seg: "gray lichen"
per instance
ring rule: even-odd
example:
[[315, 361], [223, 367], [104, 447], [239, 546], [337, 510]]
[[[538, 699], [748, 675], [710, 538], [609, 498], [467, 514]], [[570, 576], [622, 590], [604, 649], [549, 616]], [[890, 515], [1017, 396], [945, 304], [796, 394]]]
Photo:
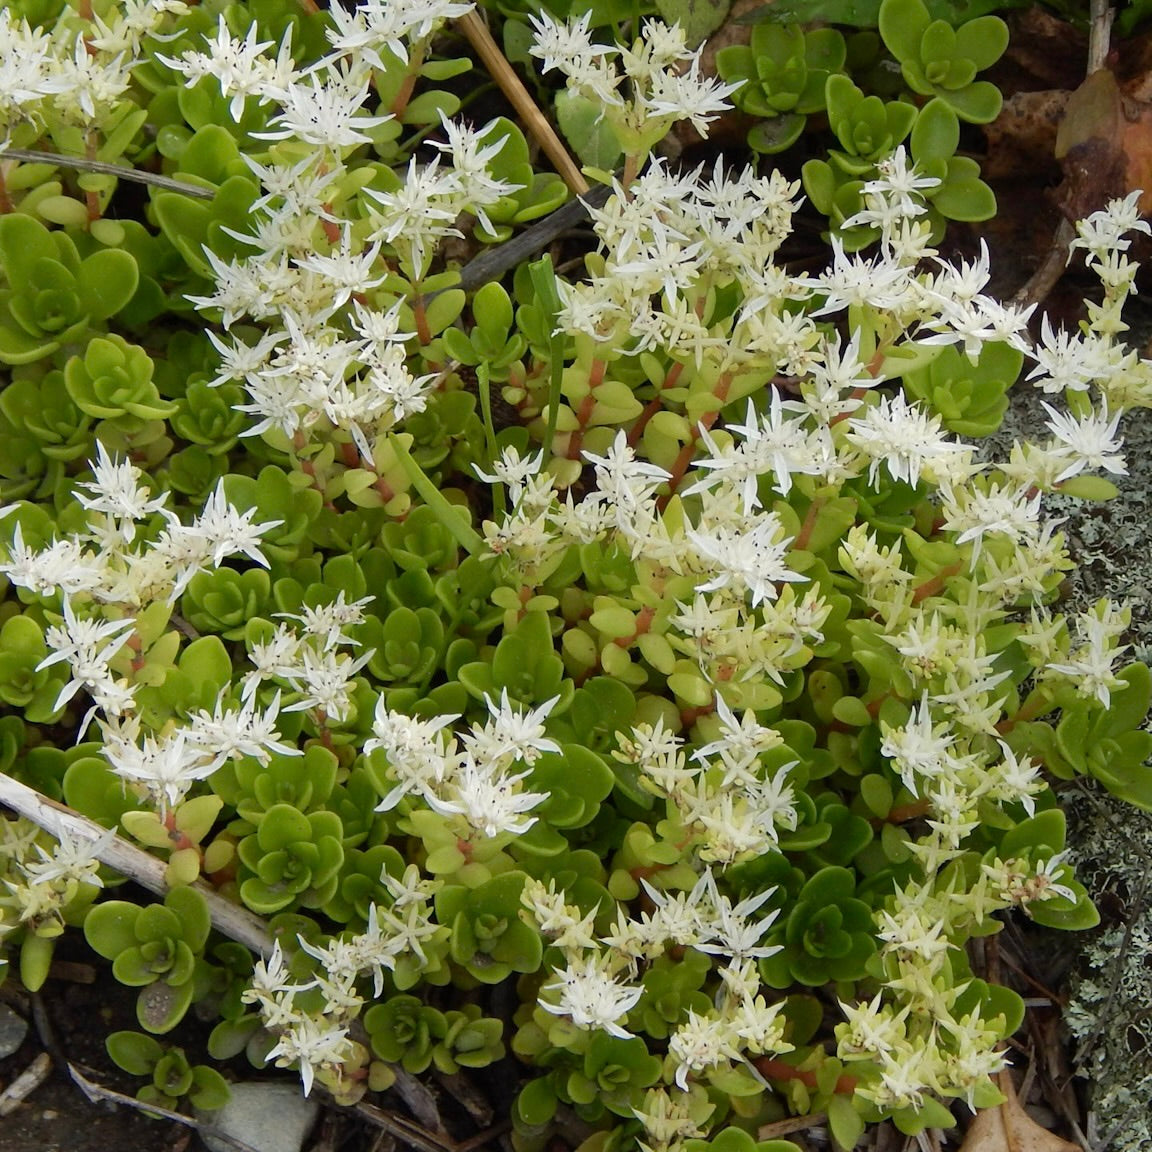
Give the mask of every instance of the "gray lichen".
[[[1095, 1152], [1145, 1152], [1152, 1147], [1152, 913], [1152, 816], [1113, 799], [1090, 780], [1065, 794], [1069, 820], [1069, 841], [1078, 874], [1096, 900], [1107, 899], [1115, 922], [1071, 940], [1081, 951], [1064, 1020], [1075, 1041], [1073, 1057], [1089, 1086], [1090, 1114], [1089, 1137]], [[1066, 611], [1075, 611], [1105, 596], [1127, 602], [1132, 610], [1129, 658], [1148, 661], [1152, 655], [1152, 411], [1131, 412], [1124, 425], [1128, 476], [1117, 478], [1119, 496], [1099, 505], [1056, 496], [1046, 498], [1048, 513], [1068, 517], [1063, 528], [1077, 569], [1069, 575]], [[988, 442], [990, 458], [1002, 458], [1014, 438], [1045, 439], [1043, 399], [1025, 385], [1018, 385], [1002, 430]]]

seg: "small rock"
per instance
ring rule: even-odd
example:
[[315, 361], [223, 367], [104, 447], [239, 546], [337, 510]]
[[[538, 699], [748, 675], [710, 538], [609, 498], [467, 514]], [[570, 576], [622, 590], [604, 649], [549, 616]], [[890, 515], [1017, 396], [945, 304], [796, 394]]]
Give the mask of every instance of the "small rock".
[[6, 1058], [18, 1050], [26, 1037], [29, 1027], [27, 1021], [13, 1010], [9, 1005], [0, 1004], [0, 1059]]
[[235, 1152], [235, 1146], [216, 1136], [216, 1132], [242, 1142], [258, 1152], [299, 1152], [315, 1122], [320, 1107], [316, 1102], [304, 1098], [299, 1084], [252, 1082], [231, 1084], [231, 1099], [225, 1107], [217, 1112], [200, 1114], [201, 1137], [211, 1152]]

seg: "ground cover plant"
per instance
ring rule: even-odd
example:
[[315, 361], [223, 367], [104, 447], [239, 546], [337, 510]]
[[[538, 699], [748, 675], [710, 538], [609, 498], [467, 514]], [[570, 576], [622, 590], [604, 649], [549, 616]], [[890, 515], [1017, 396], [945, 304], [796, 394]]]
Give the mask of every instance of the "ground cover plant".
[[[460, 252], [495, 251], [587, 186], [573, 165], [556, 175], [512, 116], [472, 120], [469, 45], [483, 25], [467, 3], [374, 3], [326, 12], [280, 3], [25, 3], [0, 8], [0, 36], [16, 47], [0, 76], [7, 153], [0, 153], [0, 495], [0, 800], [22, 814], [1, 824], [0, 948], [27, 989], [43, 986], [61, 935], [74, 928], [137, 996], [138, 1029], [113, 1033], [107, 1047], [152, 1106], [215, 1108], [229, 1093], [214, 1060], [284, 1068], [348, 1108], [422, 1075], [463, 1078], [501, 1069], [515, 1149], [792, 1151], [787, 1134], [818, 1115], [842, 1149], [884, 1120], [913, 1136], [1004, 1100], [996, 1080], [1025, 1007], [983, 961], [1009, 909], [1054, 928], [1087, 929], [1098, 916], [1065, 857], [1065, 823], [1053, 785], [1084, 776], [1149, 809], [1148, 667], [1125, 659], [1126, 608], [1107, 599], [1069, 616], [1057, 601], [1071, 559], [1046, 494], [1106, 500], [1124, 471], [1120, 419], [1152, 404], [1152, 364], [1124, 344], [1140, 193], [1113, 200], [1079, 222], [1072, 247], [1102, 286], [1078, 331], [988, 295], [989, 253], [948, 261], [937, 252], [946, 224], [984, 196], [956, 150], [957, 118], [986, 119], [992, 97], [973, 76], [1003, 49], [993, 24], [965, 35], [912, 0], [883, 0], [878, 21], [908, 85], [886, 103], [820, 60], [758, 101], [805, 93], [814, 74], [840, 148], [821, 169], [804, 169], [805, 188], [831, 224], [821, 266], [797, 270], [784, 259], [802, 189], [765, 164], [676, 165], [658, 149], [677, 122], [700, 133], [751, 84], [744, 55], [707, 77], [683, 26], [656, 17], [508, 16], [502, 40], [538, 68], [601, 196], [588, 198], [596, 248], [563, 274], [535, 250], [493, 279], [462, 274]], [[1045, 431], [990, 460], [977, 441], [998, 427], [1013, 385], [1045, 393]], [[191, 1011], [215, 1023], [205, 1054], [185, 1051], [179, 1029]], [[155, 901], [120, 889], [125, 876], [154, 887]]]

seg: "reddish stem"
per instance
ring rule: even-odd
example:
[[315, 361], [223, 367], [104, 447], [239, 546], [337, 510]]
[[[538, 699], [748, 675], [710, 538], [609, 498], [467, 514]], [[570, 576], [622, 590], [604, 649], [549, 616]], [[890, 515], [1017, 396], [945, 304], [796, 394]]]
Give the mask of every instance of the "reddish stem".
[[913, 802], [892, 808], [885, 819], [885, 823], [896, 824], [908, 822], [922, 817], [928, 814], [930, 807], [929, 801], [925, 798], [921, 798]]
[[417, 335], [422, 346], [426, 346], [432, 342], [432, 335], [428, 323], [423, 296], [417, 292], [412, 303]]
[[[321, 217], [320, 220], [322, 230], [327, 240], [334, 245], [339, 243], [341, 236], [341, 231], [337, 222], [326, 217]], [[323, 206], [326, 211], [331, 211], [331, 205], [327, 203]]]
[[[378, 476], [374, 486], [376, 490], [381, 496], [385, 503], [389, 502], [396, 496], [395, 492], [387, 482], [384, 477]], [[404, 519], [404, 516], [398, 519]]]
[[715, 423], [725, 402], [732, 383], [731, 373], [725, 373], [718, 381], [713, 395], [717, 403], [717, 408], [705, 414], [692, 431], [690, 439], [682, 448], [670, 470], [667, 493], [658, 500], [657, 505], [660, 510], [664, 509], [682, 481], [694, 455], [696, 445], [703, 432], [709, 431]]
[[[756, 1067], [765, 1078], [780, 1081], [799, 1080], [807, 1089], [817, 1089], [817, 1077], [815, 1072], [796, 1068], [779, 1059], [766, 1057], [761, 1057], [753, 1061]], [[857, 1076], [844, 1074], [839, 1077], [833, 1090], [835, 1094], [849, 1094], [854, 1091], [859, 1081]]]
[[913, 604], [919, 605], [927, 598], [940, 592], [948, 579], [959, 572], [962, 566], [961, 561], [944, 567], [934, 576], [917, 587], [913, 593]]
[[622, 648], [626, 649], [640, 637], [648, 632], [655, 615], [655, 609], [646, 605], [637, 616], [635, 631], [629, 636], [616, 638], [613, 643]]
[[801, 551], [806, 549], [820, 511], [827, 502], [823, 497], [812, 501], [807, 511], [799, 533], [792, 543], [792, 549]]
[[684, 365], [680, 362], [675, 362], [670, 368], [660, 389], [654, 397], [647, 404], [633, 427], [628, 434], [628, 445], [634, 448], [639, 442], [648, 422], [663, 406], [663, 392], [674, 387], [683, 371]]
[[712, 704], [698, 708], [690, 707], [682, 709], [680, 713], [680, 717], [683, 727], [690, 728], [702, 716], [709, 715], [715, 711], [715, 706]]
[[410, 55], [409, 70], [389, 110], [390, 114], [398, 121], [402, 119], [413, 94], [425, 53], [425, 47], [423, 43], [413, 46]]
[[579, 427], [573, 432], [568, 444], [567, 459], [579, 460], [582, 449], [583, 439], [589, 422], [594, 414], [596, 402], [595, 391], [603, 383], [607, 367], [607, 362], [595, 358], [590, 368], [588, 381], [589, 391], [582, 400], [576, 416]]
[[1052, 702], [1045, 693], [1039, 690], [1034, 690], [1019, 709], [1010, 717], [1005, 718], [996, 725], [997, 734], [1004, 735], [1012, 731], [1017, 724], [1028, 722], [1035, 719], [1053, 707]]
[[[841, 412], [833, 417], [829, 422], [829, 427], [849, 418], [850, 412]], [[851, 393], [851, 398], [858, 400], [863, 398], [867, 393], [868, 389], [864, 388], [856, 388]]]

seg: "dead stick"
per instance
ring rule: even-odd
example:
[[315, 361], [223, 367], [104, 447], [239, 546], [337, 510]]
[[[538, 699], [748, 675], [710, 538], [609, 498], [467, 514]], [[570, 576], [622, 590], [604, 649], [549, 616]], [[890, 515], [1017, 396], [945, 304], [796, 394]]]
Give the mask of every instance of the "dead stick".
[[211, 200], [216, 194], [214, 189], [207, 189], [160, 175], [124, 166], [82, 157], [74, 157], [55, 153], [14, 148], [7, 148], [0, 152], [0, 162], [9, 161], [46, 164], [113, 176], [118, 178], [154, 186], [162, 189], [176, 192], [190, 197]]
[[470, 1138], [456, 1145], [456, 1152], [473, 1152], [501, 1136], [511, 1131], [513, 1127], [512, 1120], [506, 1120], [485, 1130]]
[[47, 1080], [51, 1073], [52, 1063], [50, 1056], [45, 1052], [38, 1055], [26, 1069], [10, 1083], [0, 1096], [0, 1117], [7, 1116], [16, 1110], [22, 1102]]
[[494, 80], [522, 118], [526, 127], [551, 160], [557, 171], [574, 195], [584, 195], [590, 188], [582, 173], [492, 37], [486, 25], [477, 12], [471, 11], [457, 19], [456, 23], [480, 58]]
[[454, 1152], [455, 1145], [418, 1125], [402, 1117], [366, 1102], [361, 1101], [352, 1106], [355, 1112], [377, 1127], [386, 1131], [403, 1141], [418, 1152]]
[[[34, 790], [0, 772], [0, 802], [49, 832], [59, 840], [61, 832], [88, 841], [96, 841], [108, 830], [69, 808], [48, 799]], [[225, 899], [203, 881], [197, 881], [192, 887], [203, 896], [207, 904], [213, 926], [223, 934], [263, 956], [271, 955], [273, 940], [265, 922], [247, 910]], [[164, 863], [117, 835], [96, 853], [96, 857], [103, 863], [157, 895], [163, 896], [169, 891]]]
[[761, 1126], [757, 1132], [757, 1139], [763, 1141], [821, 1126], [827, 1124], [827, 1116], [823, 1113], [816, 1113], [808, 1115], [787, 1118]]
[[196, 1118], [152, 1103], [148, 1103], [106, 1087], [84, 1076], [76, 1065], [70, 1063], [66, 1066], [71, 1077], [90, 1102], [105, 1101], [129, 1107], [155, 1117], [168, 1119], [200, 1132], [212, 1135], [215, 1139], [227, 1144], [237, 1152], [259, 1152], [253, 1146]]

